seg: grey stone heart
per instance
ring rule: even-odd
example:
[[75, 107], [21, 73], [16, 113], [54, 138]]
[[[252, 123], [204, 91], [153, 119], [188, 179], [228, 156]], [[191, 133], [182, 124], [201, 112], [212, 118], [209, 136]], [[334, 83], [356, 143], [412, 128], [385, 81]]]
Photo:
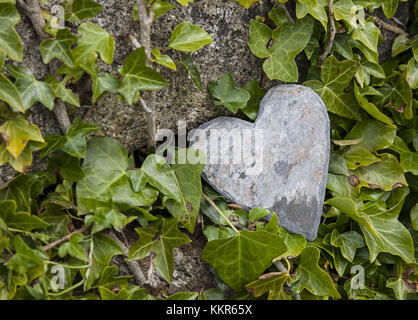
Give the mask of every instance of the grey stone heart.
[[324, 202], [330, 150], [330, 126], [326, 108], [320, 97], [308, 87], [296, 85], [280, 85], [270, 89], [262, 100], [258, 116], [254, 123], [231, 117], [219, 117], [200, 126], [191, 138], [191, 147], [199, 149], [206, 153], [207, 161], [202, 177], [220, 194], [229, 200], [247, 209], [263, 207], [277, 213], [279, 225], [294, 233], [303, 234], [310, 242], [316, 239]]

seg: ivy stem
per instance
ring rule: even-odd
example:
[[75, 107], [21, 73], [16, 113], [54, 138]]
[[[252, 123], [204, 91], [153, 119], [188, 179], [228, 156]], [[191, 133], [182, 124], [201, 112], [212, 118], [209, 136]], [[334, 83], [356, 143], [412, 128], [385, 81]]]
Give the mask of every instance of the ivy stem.
[[329, 0], [328, 5], [329, 12], [330, 28], [330, 34], [326, 48], [324, 52], [319, 58], [318, 62], [318, 66], [322, 66], [323, 63], [328, 56], [331, 51], [333, 44], [336, 32], [333, 7], [333, 0]]
[[219, 216], [222, 216], [232, 229], [237, 233], [239, 233], [238, 229], [233, 225], [233, 224], [224, 214], [217, 206], [208, 196], [203, 193], [202, 192], [202, 197], [221, 215]]

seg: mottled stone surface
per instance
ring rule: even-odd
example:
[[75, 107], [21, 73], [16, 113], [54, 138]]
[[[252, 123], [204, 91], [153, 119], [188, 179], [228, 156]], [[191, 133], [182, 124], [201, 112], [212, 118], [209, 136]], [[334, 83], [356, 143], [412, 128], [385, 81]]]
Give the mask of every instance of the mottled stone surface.
[[[204, 178], [213, 188], [228, 199], [247, 208], [264, 207], [278, 214], [279, 225], [294, 233], [302, 233], [309, 241], [316, 238], [321, 215], [325, 193], [330, 150], [329, 121], [325, 105], [318, 95], [309, 88], [297, 85], [280, 85], [270, 89], [262, 101], [258, 117], [254, 124], [237, 118], [221, 117], [202, 125], [192, 137], [191, 142], [193, 147], [203, 150], [207, 156], [207, 162], [204, 172]], [[252, 140], [245, 140], [245, 135], [252, 131]], [[220, 155], [227, 156], [227, 158], [216, 157], [216, 152]]]

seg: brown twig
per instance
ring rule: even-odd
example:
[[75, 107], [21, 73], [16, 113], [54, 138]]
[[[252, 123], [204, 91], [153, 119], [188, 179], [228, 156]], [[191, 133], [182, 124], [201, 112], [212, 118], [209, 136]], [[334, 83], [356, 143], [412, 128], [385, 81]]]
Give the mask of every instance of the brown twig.
[[319, 57], [318, 62], [318, 66], [321, 66], [331, 51], [333, 44], [336, 32], [336, 31], [333, 8], [333, 0], [329, 0], [328, 5], [329, 11], [330, 29], [330, 33], [327, 45], [323, 54]]
[[[44, 31], [45, 27], [45, 23], [38, 0], [17, 0], [17, 4], [23, 9], [30, 20], [38, 36], [41, 41], [48, 39], [49, 35]], [[61, 129], [62, 133], [66, 134], [66, 129], [71, 123], [69, 119], [67, 111], [65, 105], [65, 103], [58, 99], [54, 107], [54, 112]], [[50, 64], [49, 66], [51, 74], [55, 72], [54, 64]]]
[[43, 251], [45, 252], [50, 250], [64, 242], [69, 241], [72, 235], [80, 233], [83, 233], [88, 230], [91, 226], [92, 225], [85, 225], [83, 227], [72, 232], [60, 239], [55, 241], [50, 244], [43, 247], [42, 250]]
[[407, 32], [402, 29], [401, 28], [394, 25], [390, 24], [375, 16], [373, 16], [375, 22], [379, 28], [388, 30], [389, 31], [396, 34], [407, 34]]

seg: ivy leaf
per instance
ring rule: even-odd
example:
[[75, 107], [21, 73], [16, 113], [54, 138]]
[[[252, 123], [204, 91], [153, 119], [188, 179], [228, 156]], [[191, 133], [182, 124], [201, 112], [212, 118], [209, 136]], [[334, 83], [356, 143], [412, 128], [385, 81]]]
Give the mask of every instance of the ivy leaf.
[[399, 0], [383, 0], [382, 3], [382, 8], [384, 13], [387, 18], [392, 18], [395, 14], [398, 6]]
[[[20, 112], [25, 113], [25, 108], [19, 91], [16, 87], [7, 77], [0, 73], [0, 101], [4, 101], [10, 105], [15, 112]], [[0, 52], [0, 67], [2, 67], [4, 59], [4, 55]]]
[[84, 173], [82, 172], [79, 159], [71, 156], [66, 153], [61, 153], [53, 157], [48, 160], [48, 171], [58, 171], [63, 178], [67, 181], [75, 182], [80, 180], [84, 177]]
[[292, 286], [299, 292], [305, 289], [318, 296], [330, 296], [334, 298], [339, 298], [341, 297], [332, 280], [329, 274], [320, 268], [318, 265], [320, 254], [320, 250], [315, 247], [306, 247], [302, 252], [300, 256], [300, 263], [297, 268], [294, 282], [292, 282]]
[[269, 292], [268, 300], [291, 300], [291, 296], [285, 292], [283, 287], [290, 277], [288, 273], [281, 273], [276, 272], [264, 274], [259, 279], [248, 284], [245, 288], [255, 297], [261, 297], [264, 293]]
[[391, 84], [386, 84], [377, 90], [382, 94], [382, 95], [375, 98], [376, 104], [382, 106], [389, 106], [393, 108], [398, 111], [403, 113], [406, 119], [413, 119], [413, 95], [411, 87], [404, 84], [407, 83], [406, 77], [408, 72], [402, 72], [398, 77], [394, 77]]
[[138, 217], [133, 216], [131, 217], [127, 217], [122, 213], [115, 209], [112, 209], [101, 207], [95, 209], [94, 215], [90, 215], [85, 218], [85, 223], [89, 224], [94, 222], [92, 230], [92, 233], [96, 233], [109, 228], [113, 227], [116, 231], [121, 232], [125, 227], [128, 224]]
[[11, 228], [14, 228], [26, 231], [31, 231], [35, 229], [44, 229], [50, 226], [48, 223], [37, 217], [24, 212], [16, 212], [17, 207], [15, 201], [9, 200], [0, 201], [0, 217], [7, 226]]
[[120, 210], [138, 206], [147, 206], [153, 204], [157, 197], [157, 191], [151, 188], [146, 187], [139, 192], [134, 192], [131, 185], [130, 178], [126, 171], [128, 167], [128, 153], [124, 146], [112, 139], [105, 137], [94, 137], [88, 142], [86, 156], [82, 167], [85, 177], [77, 183], [76, 191], [79, 208], [94, 212], [97, 207], [105, 207], [112, 208], [115, 204]]
[[386, 281], [386, 287], [389, 288], [393, 289], [394, 292], [397, 299], [398, 300], [406, 300], [408, 291], [408, 289], [405, 284], [401, 276], [400, 278], [391, 278]]
[[246, 230], [238, 233], [233, 238], [215, 240], [208, 242], [202, 253], [201, 259], [207, 262], [213, 266], [222, 280], [236, 291], [238, 291], [246, 284], [258, 278], [272, 263], [273, 258], [278, 256], [285, 252], [286, 248], [280, 237], [263, 230], [251, 232]]
[[349, 169], [355, 169], [360, 166], [366, 166], [379, 161], [382, 160], [373, 154], [379, 150], [384, 149], [392, 145], [396, 136], [396, 128], [384, 124], [378, 121], [372, 120], [363, 120], [356, 124], [345, 138], [347, 140], [354, 140], [359, 138], [363, 138], [361, 142], [355, 145], [353, 145], [343, 154], [347, 160], [347, 165]]
[[258, 2], [260, 0], [238, 0], [236, 1], [247, 9], [249, 9], [250, 6], [254, 3]]
[[81, 234], [73, 234], [70, 238], [68, 242], [61, 244], [58, 251], [58, 255], [62, 258], [68, 255], [78, 259], [87, 263], [88, 259], [85, 251], [81, 245], [78, 243], [83, 240], [84, 236]]
[[201, 161], [196, 163], [191, 163], [190, 159], [190, 155], [194, 156], [198, 159], [201, 159], [202, 154], [200, 150], [192, 149], [179, 149], [175, 155], [175, 161], [171, 166], [177, 180], [177, 186], [180, 196], [180, 201], [176, 201], [174, 198], [166, 199], [166, 206], [169, 212], [185, 226], [189, 232], [193, 232], [200, 207], [200, 203], [202, 191], [201, 180], [201, 175], [203, 171], [205, 161]]
[[265, 216], [271, 213], [270, 211], [264, 208], [254, 208], [249, 211], [249, 219], [252, 223], [253, 222], [257, 221], [261, 219]]
[[67, 15], [66, 15], [65, 19], [70, 22], [73, 23], [80, 22], [80, 21], [92, 18], [98, 15], [102, 11], [103, 7], [102, 5], [90, 0], [74, 0], [74, 2], [72, 2], [71, 9], [71, 14]]
[[146, 59], [145, 50], [143, 47], [130, 54], [126, 59], [120, 72], [123, 76], [118, 89], [128, 103], [132, 105], [138, 101], [138, 90], [157, 90], [162, 88], [168, 84], [161, 75], [161, 74], [146, 66]]
[[111, 260], [113, 256], [125, 254], [116, 242], [111, 239], [103, 234], [98, 233], [98, 234], [93, 235], [92, 244], [90, 250], [89, 259], [92, 266], [86, 270], [84, 287], [85, 291], [88, 291], [97, 279], [99, 279], [101, 274], [106, 267], [109, 266]]
[[372, 75], [377, 78], [381, 79], [385, 78], [385, 74], [383, 68], [381, 67], [377, 64], [368, 61], [360, 63], [355, 76], [361, 88], [363, 88], [363, 84], [364, 85], [368, 86], [370, 83], [370, 76]]
[[13, 247], [16, 252], [5, 265], [7, 266], [7, 268], [21, 274], [31, 273], [30, 279], [38, 277], [44, 273], [44, 264], [39, 252], [30, 248], [22, 239], [20, 236], [15, 236], [13, 239]]
[[361, 117], [358, 111], [358, 104], [352, 92], [345, 92], [344, 90], [348, 87], [354, 76], [356, 71], [356, 62], [347, 60], [340, 62], [333, 56], [329, 56], [325, 61], [321, 69], [321, 81], [315, 80], [310, 80], [305, 82], [304, 85], [312, 88], [316, 92], [317, 92], [324, 101], [329, 111], [343, 117], [360, 121]]
[[109, 92], [115, 94], [119, 93], [118, 92], [118, 87], [119, 83], [117, 78], [114, 74], [105, 73], [101, 75], [96, 77], [92, 77], [93, 81], [93, 102], [96, 102], [105, 92]]
[[6, 148], [9, 153], [16, 159], [19, 157], [29, 141], [44, 142], [42, 135], [39, 129], [36, 125], [30, 125], [26, 120], [22, 119], [16, 119], [12, 120], [8, 120], [0, 126], [0, 134], [6, 144]]
[[97, 56], [96, 53], [99, 53], [101, 58], [104, 62], [108, 64], [112, 64], [113, 60], [114, 50], [114, 42], [113, 37], [109, 35], [106, 31], [97, 25], [92, 23], [87, 22], [80, 25], [78, 29], [78, 33], [82, 36], [78, 40], [78, 46], [74, 50], [74, 54], [75, 60], [77, 64], [81, 64], [88, 63], [95, 60]]
[[70, 89], [66, 88], [67, 83], [68, 79], [64, 78], [60, 83], [53, 75], [47, 75], [44, 80], [52, 87], [55, 96], [63, 101], [78, 107], [80, 106], [79, 96], [76, 94]]
[[195, 1], [193, 0], [176, 0], [177, 2], [183, 6], [186, 6], [187, 7], [189, 3], [193, 3]]
[[250, 94], [246, 90], [242, 89], [236, 88], [234, 84], [234, 79], [230, 73], [224, 73], [217, 82], [208, 82], [208, 90], [212, 97], [218, 100], [213, 103], [216, 105], [222, 105], [226, 107], [235, 114], [238, 110], [246, 107], [248, 102], [250, 98]]
[[249, 31], [250, 35], [250, 40], [248, 44], [253, 54], [260, 58], [268, 58], [270, 54], [270, 50], [267, 48], [267, 44], [268, 44], [272, 36], [272, 30], [268, 26], [263, 23], [259, 22], [253, 19], [250, 22], [250, 27]]
[[72, 55], [71, 51], [71, 47], [78, 39], [72, 34], [68, 28], [58, 30], [57, 34], [55, 39], [48, 39], [42, 42], [39, 48], [44, 63], [47, 64], [54, 58], [58, 58], [60, 60], [66, 65], [71, 68], [75, 68], [75, 66]]
[[86, 137], [91, 133], [100, 129], [99, 127], [93, 124], [89, 123], [84, 123], [80, 118], [76, 118], [72, 123], [67, 129], [66, 136], [66, 140], [64, 144], [60, 148], [61, 150], [74, 157], [79, 158], [84, 158], [86, 153], [87, 148]]
[[377, 52], [378, 41], [380, 33], [380, 29], [372, 22], [371, 21], [367, 21], [363, 27], [355, 29], [352, 34], [352, 39], [357, 40], [362, 43], [365, 47], [372, 51]]
[[279, 230], [278, 234], [286, 246], [286, 251], [282, 254], [278, 256], [274, 259], [275, 261], [280, 259], [284, 257], [286, 258], [291, 257], [297, 257], [302, 251], [306, 246], [307, 242], [305, 237], [303, 235], [299, 234], [293, 234], [289, 233], [286, 229], [283, 228], [279, 228]]
[[335, 19], [339, 21], [343, 20], [354, 29], [358, 27], [356, 13], [358, 9], [358, 7], [350, 0], [340, 0], [338, 1], [337, 1], [333, 4], [334, 14]]
[[13, 60], [18, 61], [22, 61], [23, 57], [23, 50], [20, 37], [13, 27], [15, 25], [20, 21], [20, 16], [13, 3], [8, 3], [4, 1], [0, 3], [0, 53], [3, 53], [8, 56]]
[[169, 44], [168, 46], [173, 49], [185, 52], [192, 52], [197, 50], [204, 46], [212, 43], [212, 38], [206, 31], [199, 27], [193, 25], [187, 21], [182, 21], [173, 31], [170, 37]]
[[114, 265], [113, 266], [109, 266], [104, 269], [96, 285], [96, 286], [105, 288], [110, 289], [116, 286], [118, 286], [122, 288], [126, 288], [129, 284], [128, 280], [133, 277], [131, 276], [118, 276], [118, 267]]
[[37, 80], [34, 76], [32, 72], [29, 68], [11, 65], [6, 66], [8, 70], [13, 76], [16, 80], [16, 86], [20, 93], [25, 110], [28, 110], [35, 102], [39, 102], [52, 111], [54, 104], [55, 97], [54, 92], [51, 86], [47, 83]]
[[188, 72], [190, 76], [200, 91], [203, 92], [203, 86], [199, 70], [198, 69], [194, 63], [191, 55], [185, 55], [180, 62], [180, 63]]
[[309, 14], [314, 18], [320, 22], [326, 31], [327, 31], [328, 18], [327, 12], [326, 14], [325, 8], [328, 4], [329, 3], [325, 0], [317, 0], [317, 5], [312, 7], [312, 3], [307, 2], [309, 1], [304, 1], [303, 5], [300, 1], [296, 1], [296, 16], [299, 20], [300, 19], [304, 18], [307, 14]]
[[266, 93], [266, 90], [265, 90], [259, 86], [259, 83], [255, 80], [251, 80], [242, 88], [245, 90], [249, 93], [250, 93], [250, 98], [245, 108], [241, 109], [242, 112], [248, 116], [251, 120], [255, 120], [257, 118], [258, 112], [260, 105], [260, 103], [262, 99]]
[[[173, 252], [174, 248], [187, 244], [191, 241], [187, 236], [178, 230], [176, 219], [166, 219], [162, 218], [156, 222], [153, 229], [140, 229], [142, 228], [135, 229], [140, 237], [140, 241], [133, 245], [130, 249], [128, 257], [129, 261], [143, 259], [153, 252], [156, 254], [152, 261], [156, 269], [167, 282], [171, 283], [174, 266], [174, 259]], [[157, 239], [153, 240], [154, 237], [157, 231], [159, 235]]]
[[356, 84], [354, 86], [354, 90], [355, 96], [360, 106], [367, 112], [376, 119], [390, 126], [395, 126], [391, 118], [390, 118], [383, 113], [372, 103], [368, 101], [366, 97], [364, 97], [360, 91], [360, 90]]
[[341, 253], [345, 259], [351, 262], [353, 261], [356, 251], [356, 249], [364, 247], [366, 245], [364, 239], [360, 234], [355, 231], [348, 231], [343, 233], [339, 233], [335, 228], [331, 234], [331, 244], [335, 247], [340, 248]]
[[288, 82], [298, 82], [298, 70], [294, 59], [298, 53], [302, 51], [308, 43], [311, 37], [314, 23], [313, 19], [309, 18], [298, 20], [295, 24], [289, 23], [285, 25], [276, 32], [273, 33], [274, 44], [270, 49], [271, 52], [269, 58], [263, 63], [263, 69], [269, 78], [271, 80], [276, 79]]
[[173, 70], [177, 70], [176, 65], [172, 59], [171, 58], [171, 57], [165, 54], [161, 54], [160, 50], [158, 48], [154, 48], [151, 52], [151, 56], [150, 61], [157, 63]]
[[154, 20], [158, 19], [161, 16], [172, 9], [175, 8], [175, 5], [164, 1], [158, 0], [157, 0], [152, 3], [152, 9], [154, 12]]
[[365, 167], [361, 167], [352, 172], [353, 174], [357, 175], [362, 182], [366, 183], [369, 187], [378, 188], [387, 191], [392, 190], [399, 186], [408, 186], [407, 182], [404, 176], [404, 171], [402, 167], [399, 163], [395, 156], [387, 153], [381, 154], [381, 161], [378, 162]]
[[386, 210], [380, 208], [374, 203], [364, 206], [358, 210], [356, 205], [353, 200], [346, 198], [333, 198], [328, 200], [327, 203], [335, 207], [346, 214], [352, 219], [358, 222], [365, 238], [368, 247], [370, 252], [370, 260], [372, 263], [380, 252], [387, 252], [399, 256], [407, 262], [414, 262], [414, 247], [412, 238], [409, 232], [398, 220], [391, 210], [402, 205], [406, 195], [396, 204], [393, 208]]

